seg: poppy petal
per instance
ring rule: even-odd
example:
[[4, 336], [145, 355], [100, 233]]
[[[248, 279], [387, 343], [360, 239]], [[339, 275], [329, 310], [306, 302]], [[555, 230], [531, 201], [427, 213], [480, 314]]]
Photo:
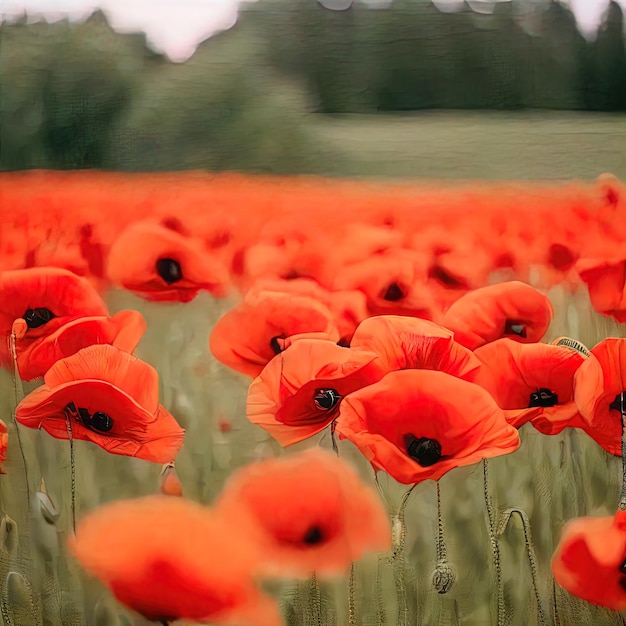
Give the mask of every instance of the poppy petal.
[[559, 544], [551, 560], [552, 571], [556, 582], [573, 595], [594, 604], [618, 611], [626, 610], [626, 604], [624, 564], [626, 556], [626, 512], [618, 511], [616, 515], [611, 517], [585, 517], [572, 520], [565, 525]]
[[472, 350], [501, 338], [507, 338], [525, 343], [534, 343], [540, 341], [545, 334], [553, 317], [553, 308], [548, 298], [543, 294], [529, 285], [518, 281], [510, 281], [476, 289], [464, 295], [451, 305], [443, 316], [442, 325], [454, 332], [455, 340], [464, 346]]
[[220, 262], [211, 258], [198, 241], [157, 224], [141, 222], [128, 227], [118, 238], [110, 249], [107, 267], [107, 274], [112, 282], [133, 292], [149, 300], [187, 302], [193, 299], [200, 290], [207, 290], [215, 296], [226, 296], [229, 280], [225, 266]]
[[27, 395], [16, 408], [16, 419], [25, 426], [45, 429], [52, 437], [69, 440], [68, 423], [71, 419], [71, 437], [93, 442], [111, 453], [137, 457], [157, 463], [172, 462], [184, 441], [184, 432], [173, 417], [158, 403], [158, 377], [156, 371], [146, 363], [110, 345], [93, 345], [55, 363], [44, 377], [44, 384]]
[[213, 328], [209, 340], [209, 347], [214, 357], [223, 364], [246, 375], [254, 377], [259, 375], [265, 365], [282, 349], [279, 340], [304, 333], [315, 333], [319, 338], [337, 342], [339, 333], [334, 324], [331, 313], [327, 308], [310, 297], [268, 292], [253, 292], [246, 295], [242, 303], [232, 309], [219, 319]]
[[615, 403], [626, 389], [626, 339], [608, 338], [599, 343], [591, 349], [591, 354], [577, 370], [574, 379], [574, 400], [584, 421], [584, 429], [592, 438], [611, 454], [622, 455], [621, 444], [622, 430], [619, 406], [615, 408]]
[[151, 496], [140, 499], [114, 502], [100, 507], [82, 519], [70, 544], [71, 551], [86, 571], [98, 577], [113, 593], [121, 603], [140, 613], [150, 620], [173, 620], [184, 619], [222, 624], [249, 624], [253, 626], [279, 626], [281, 622], [276, 604], [258, 591], [251, 574], [257, 566], [261, 554], [255, 544], [240, 533], [233, 533], [233, 520], [184, 499], [165, 496]]
[[264, 460], [241, 469], [230, 478], [216, 504], [216, 509], [227, 516], [239, 518], [248, 517], [250, 533], [265, 550], [265, 572], [282, 577], [344, 574], [351, 564], [365, 553], [388, 551], [391, 546], [391, 530], [388, 516], [375, 490], [363, 484], [352, 467], [331, 453], [317, 448], [293, 456]]
[[[402, 370], [389, 373], [381, 380], [347, 396], [341, 404], [335, 430], [341, 437], [354, 443], [377, 470], [385, 471], [398, 481], [407, 484], [417, 483], [427, 479], [437, 480], [453, 468], [476, 463], [482, 459], [510, 453], [520, 446], [519, 434], [507, 421], [504, 414], [487, 392], [479, 386], [444, 373], [428, 370]], [[415, 452], [415, 444], [421, 449]], [[417, 458], [423, 452], [425, 458]]]
[[[341, 347], [329, 341], [310, 339], [303, 339], [297, 341], [271, 360], [249, 387], [246, 409], [247, 419], [263, 428], [284, 446], [292, 445], [322, 431], [336, 417], [338, 402], [349, 393], [381, 378], [385, 372], [376, 354], [368, 351]], [[320, 390], [328, 390], [329, 404], [326, 408], [316, 403], [315, 396]]]
[[0, 364], [6, 367], [12, 365], [12, 357], [8, 349], [7, 340], [14, 326], [14, 321], [28, 317], [25, 330], [24, 324], [19, 325], [23, 334], [21, 338], [23, 346], [42, 337], [52, 333], [65, 324], [81, 317], [100, 316], [108, 316], [108, 310], [103, 300], [87, 280], [63, 269], [47, 267], [40, 267], [31, 269], [0, 272], [0, 332], [5, 339], [0, 344]]
[[44, 375], [55, 362], [73, 354], [86, 347], [96, 344], [110, 344], [125, 352], [132, 353], [138, 344], [146, 329], [146, 323], [142, 315], [135, 310], [121, 311], [112, 317], [83, 317], [67, 323], [51, 334], [28, 343], [24, 348], [19, 340], [15, 344], [20, 377], [27, 381]]
[[452, 332], [428, 320], [401, 316], [380, 316], [365, 319], [356, 330], [351, 342], [351, 347], [364, 349], [378, 354], [388, 371], [403, 369], [429, 369], [441, 371], [460, 377], [467, 376], [480, 367], [480, 363], [469, 350], [456, 343]]

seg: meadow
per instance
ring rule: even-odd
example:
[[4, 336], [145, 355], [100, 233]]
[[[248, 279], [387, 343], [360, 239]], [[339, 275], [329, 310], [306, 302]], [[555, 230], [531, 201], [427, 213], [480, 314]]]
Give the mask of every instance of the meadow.
[[[438, 481], [421, 482], [404, 501], [407, 487], [381, 475], [379, 489], [394, 524], [394, 553], [367, 558], [356, 564], [351, 577], [327, 583], [316, 579], [270, 586], [269, 591], [280, 600], [286, 626], [516, 626], [617, 626], [626, 623], [625, 616], [581, 602], [554, 584], [548, 564], [564, 521], [583, 514], [610, 514], [614, 509], [621, 477], [620, 459], [608, 454], [584, 434], [573, 429], [549, 438], [526, 426], [521, 429], [522, 447], [512, 454], [451, 472]], [[405, 180], [416, 184], [416, 192], [435, 181], [458, 199], [457, 214], [473, 211], [461, 190], [456, 197], [454, 187], [459, 180], [551, 182], [573, 180], [589, 183], [606, 171], [626, 181], [626, 118], [620, 115], [563, 113], [430, 112], [404, 115], [305, 117], [303, 125], [326, 146], [332, 156], [323, 172], [328, 176], [387, 181], [390, 187]], [[71, 530], [71, 469], [68, 442], [53, 439], [44, 432], [21, 428], [22, 457], [11, 415], [18, 401], [39, 382], [23, 383], [10, 372], [1, 371], [2, 418], [9, 426], [10, 446], [0, 483], [0, 546], [1, 614], [5, 626], [144, 626], [150, 623], [118, 605], [99, 583], [86, 577], [64, 551]], [[186, 442], [175, 464], [186, 497], [210, 505], [234, 470], [258, 458], [293, 453], [316, 444], [332, 449], [328, 433], [284, 450], [266, 433], [246, 420], [245, 407], [248, 379], [221, 366], [208, 351], [207, 338], [215, 321], [239, 300], [237, 295], [218, 300], [204, 293], [188, 304], [153, 304], [123, 290], [111, 289], [104, 296], [111, 312], [134, 308], [145, 316], [148, 329], [135, 353], [159, 371], [160, 401], [187, 431]], [[74, 441], [77, 518], [106, 501], [158, 492], [161, 467], [143, 461], [110, 455], [88, 442]], [[544, 341], [565, 335], [580, 339], [590, 347], [607, 336], [626, 337], [623, 326], [593, 311], [584, 285], [572, 293], [558, 284], [547, 291], [556, 313]], [[198, 223], [209, 222], [213, 209], [226, 216], [219, 203], [197, 212], [169, 178], [168, 209], [175, 207]], [[443, 550], [456, 579], [449, 593], [438, 593], [431, 580]], [[339, 455], [355, 464], [364, 479], [373, 484], [372, 468], [349, 442], [339, 442]], [[125, 201], [118, 197], [109, 214], [97, 203], [86, 202], [81, 210], [91, 218], [100, 214], [104, 225], [120, 214]], [[18, 222], [22, 207], [6, 202], [0, 208], [3, 224]], [[313, 211], [315, 203], [300, 205], [280, 205], [286, 217]], [[146, 192], [145, 207], [134, 190], [131, 200], [145, 218], [156, 198]], [[42, 192], [47, 196], [71, 198], [71, 192], [60, 187]], [[64, 205], [51, 203], [51, 215], [59, 215], [61, 232]], [[330, 218], [337, 207], [327, 206], [319, 210]]]

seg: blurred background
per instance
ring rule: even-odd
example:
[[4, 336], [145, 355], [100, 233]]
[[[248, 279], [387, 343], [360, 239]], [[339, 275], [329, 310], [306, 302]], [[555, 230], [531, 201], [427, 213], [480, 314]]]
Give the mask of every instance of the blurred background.
[[102, 1], [100, 10], [80, 0], [6, 0], [0, 26], [0, 170], [40, 168], [145, 171], [201, 169], [288, 174], [304, 173], [358, 177], [525, 179], [593, 178], [606, 170], [626, 179], [626, 47], [624, 10], [617, 1], [583, 0], [569, 4], [552, 0], [473, 1], [386, 0], [261, 0], [239, 4], [234, 0], [173, 3]]

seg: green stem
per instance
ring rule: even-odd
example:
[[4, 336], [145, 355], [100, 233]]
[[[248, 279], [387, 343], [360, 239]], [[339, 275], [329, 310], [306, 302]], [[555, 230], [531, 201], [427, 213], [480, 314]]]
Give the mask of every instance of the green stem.
[[[24, 392], [17, 362], [16, 350], [15, 343], [16, 337], [13, 331], [10, 337], [10, 348], [14, 365], [14, 376], [13, 378], [16, 408], [24, 397]], [[27, 503], [29, 513], [31, 508], [30, 490], [28, 470], [28, 466], [20, 432], [20, 425], [17, 420], [16, 415], [16, 411], [13, 411], [12, 415], [15, 426], [18, 444], [23, 462], [26, 487]]]
[[484, 497], [488, 521], [488, 527], [491, 547], [496, 576], [497, 608], [497, 626], [503, 626], [505, 618], [505, 609], [502, 585], [502, 577], [499, 544], [495, 533], [496, 525], [495, 516], [489, 492], [489, 486], [488, 463], [487, 459], [483, 459], [483, 475]]
[[72, 524], [73, 532], [76, 533], [76, 515], [75, 511], [76, 489], [75, 464], [73, 437], [72, 427], [70, 418], [66, 414], [66, 423], [69, 437], [70, 455], [71, 486], [71, 506]]

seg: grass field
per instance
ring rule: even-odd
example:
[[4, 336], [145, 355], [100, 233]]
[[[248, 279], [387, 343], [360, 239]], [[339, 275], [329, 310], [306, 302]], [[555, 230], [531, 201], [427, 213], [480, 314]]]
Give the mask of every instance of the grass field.
[[[404, 511], [400, 505], [407, 488], [381, 476], [379, 488], [394, 522], [397, 553], [364, 559], [356, 565], [353, 580], [290, 582], [271, 590], [280, 600], [285, 626], [621, 626], [625, 615], [590, 606], [553, 585], [549, 563], [564, 521], [580, 515], [613, 513], [621, 479], [620, 459], [610, 456], [581, 432], [573, 430], [548, 438], [526, 425], [522, 431], [522, 447], [513, 454], [451, 472], [440, 481], [438, 492], [432, 480], [417, 485]], [[626, 181], [626, 116], [561, 113], [430, 112], [424, 114], [334, 117], [311, 116], [306, 123], [338, 159], [334, 175], [352, 177], [468, 179], [592, 179], [607, 171]], [[25, 454], [22, 458], [11, 414], [23, 391], [10, 372], [0, 371], [0, 415], [10, 426], [10, 446], [0, 487], [0, 624], [7, 626], [147, 626], [151, 623], [121, 608], [100, 584], [86, 577], [64, 551], [71, 532], [71, 457], [67, 441], [51, 439], [45, 432], [22, 429]], [[210, 505], [234, 470], [257, 458], [283, 453], [269, 436], [244, 418], [248, 380], [219, 365], [206, 348], [211, 325], [235, 302], [214, 301], [205, 294], [185, 306], [147, 303], [126, 292], [113, 291], [105, 295], [111, 312], [131, 308], [143, 312], [149, 328], [136, 353], [160, 372], [160, 399], [188, 432], [176, 466], [187, 497]], [[77, 518], [110, 500], [156, 492], [160, 467], [141, 460], [110, 455], [93, 445], [78, 440], [75, 444]], [[624, 336], [626, 328], [593, 312], [584, 288], [574, 295], [557, 286], [549, 294], [556, 312], [547, 340], [563, 335], [574, 336], [591, 346], [606, 336]], [[456, 581], [448, 594], [439, 594], [433, 584], [442, 544]], [[339, 442], [340, 456], [354, 463], [364, 478], [372, 483], [372, 469], [348, 442]], [[39, 505], [46, 492], [58, 512], [55, 524], [46, 520]], [[288, 455], [313, 444], [330, 448], [328, 433], [283, 452]], [[233, 427], [225, 433], [219, 427], [223, 418]], [[36, 383], [24, 385], [27, 393]]]
[[353, 177], [461, 178], [498, 179], [593, 179], [605, 171], [626, 180], [626, 115], [553, 111], [529, 112], [461, 111], [420, 112], [419, 113], [312, 117], [310, 123], [318, 137], [328, 143], [330, 148], [347, 159], [336, 174]]

